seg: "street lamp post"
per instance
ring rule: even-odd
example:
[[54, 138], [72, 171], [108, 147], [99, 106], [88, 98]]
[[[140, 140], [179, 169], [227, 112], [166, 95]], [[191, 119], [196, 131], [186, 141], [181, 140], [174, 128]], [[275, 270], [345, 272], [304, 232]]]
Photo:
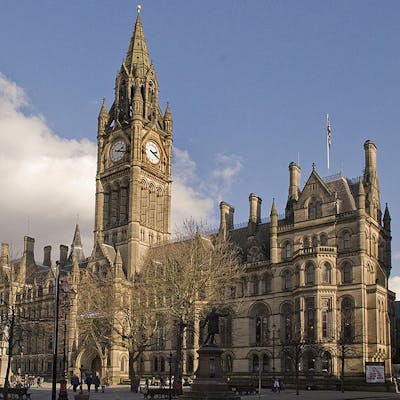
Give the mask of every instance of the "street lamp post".
[[273, 376], [275, 380], [275, 333], [276, 327], [274, 323], [272, 326], [272, 366]]
[[58, 343], [58, 332], [59, 326], [58, 322], [59, 316], [59, 294], [60, 272], [60, 268], [58, 260], [56, 263], [55, 290], [55, 306], [54, 319], [53, 342], [53, 354], [52, 377], [52, 393], [51, 400], [56, 400], [57, 363]]
[[168, 359], [169, 367], [169, 400], [171, 400], [172, 396], [171, 390], [172, 372], [172, 352], [170, 352], [169, 355]]

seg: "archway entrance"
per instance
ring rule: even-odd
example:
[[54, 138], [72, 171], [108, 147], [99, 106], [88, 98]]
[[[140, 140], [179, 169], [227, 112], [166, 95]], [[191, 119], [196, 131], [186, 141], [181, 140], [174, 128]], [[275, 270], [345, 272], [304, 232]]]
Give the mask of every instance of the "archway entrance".
[[102, 372], [101, 364], [101, 360], [99, 356], [98, 355], [92, 360], [91, 364], [90, 369], [93, 376], [97, 375], [98, 376], [101, 378], [101, 370]]

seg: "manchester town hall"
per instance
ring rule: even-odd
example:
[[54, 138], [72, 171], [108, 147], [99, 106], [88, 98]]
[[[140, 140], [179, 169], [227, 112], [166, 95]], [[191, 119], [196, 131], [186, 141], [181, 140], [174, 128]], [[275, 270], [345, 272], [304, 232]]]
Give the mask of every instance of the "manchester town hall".
[[[314, 167], [304, 186], [300, 184], [301, 167], [292, 161], [288, 166], [288, 195], [286, 204], [277, 204], [269, 198], [269, 220], [260, 219], [262, 199], [253, 193], [249, 195], [249, 218], [246, 224], [234, 225], [234, 207], [221, 201], [219, 234], [229, 237], [239, 248], [244, 273], [230, 293], [229, 302], [241, 301], [240, 312], [225, 318], [218, 339], [223, 350], [223, 368], [228, 378], [252, 379], [259, 376], [269, 383], [274, 375], [288, 380], [294, 369], [293, 355], [283, 347], [284, 340], [294, 334], [292, 328], [298, 325], [303, 343], [316, 344], [302, 349], [299, 370], [302, 378], [328, 386], [337, 382], [342, 374], [358, 382], [364, 382], [367, 365], [383, 365], [384, 380], [389, 381], [392, 373], [394, 293], [387, 288], [391, 266], [391, 220], [388, 208], [381, 204], [377, 165], [377, 146], [369, 139], [362, 145], [365, 157], [362, 176], [350, 179], [340, 174], [323, 179]], [[57, 269], [69, 290], [59, 296], [69, 297], [65, 309], [60, 309], [57, 366], [59, 372], [66, 370], [68, 375], [91, 372], [115, 384], [127, 381], [129, 365], [127, 351], [111, 344], [99, 347], [90, 337], [81, 338], [78, 327], [79, 303], [88, 294], [79, 289], [79, 280], [84, 270], [112, 272], [118, 285], [127, 285], [134, 280], [142, 259], [151, 247], [170, 241], [171, 187], [171, 158], [173, 142], [173, 120], [169, 104], [161, 108], [158, 101], [159, 90], [156, 70], [150, 59], [141, 19], [138, 13], [125, 58], [115, 78], [115, 96], [109, 108], [104, 101], [98, 116], [94, 243], [90, 256], [84, 256], [78, 224], [70, 248], [62, 244], [53, 262], [50, 245], [44, 248], [43, 258], [34, 253], [34, 238], [25, 237], [23, 257], [11, 260], [8, 243], [2, 243], [0, 263], [0, 308], [2, 319], [24, 317], [35, 328], [28, 334], [18, 327], [12, 331], [14, 342], [9, 364], [10, 324], [3, 324], [0, 345], [0, 372], [3, 380], [9, 365], [12, 376], [34, 375], [50, 379], [53, 366], [54, 335], [52, 327], [39, 321], [54, 319]], [[175, 351], [175, 341], [167, 332], [164, 343], [156, 348], [147, 348], [135, 363], [135, 371], [143, 378], [168, 376], [168, 356]], [[183, 377], [194, 377], [197, 365], [196, 351], [200, 344], [199, 337], [185, 339], [183, 347]]]

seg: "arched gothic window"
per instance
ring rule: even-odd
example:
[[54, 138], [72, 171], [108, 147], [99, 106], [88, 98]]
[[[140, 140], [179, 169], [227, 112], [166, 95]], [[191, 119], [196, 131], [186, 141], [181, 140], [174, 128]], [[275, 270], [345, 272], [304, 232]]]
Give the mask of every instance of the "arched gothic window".
[[331, 283], [331, 268], [329, 263], [325, 262], [322, 266], [321, 270], [321, 274], [322, 282], [325, 283]]
[[293, 312], [293, 308], [291, 304], [290, 303], [286, 303], [282, 306], [281, 313], [281, 325], [280, 323], [281, 329], [281, 336], [285, 344], [291, 341], [292, 337]]
[[352, 343], [354, 339], [354, 303], [353, 299], [349, 297], [345, 297], [341, 303], [341, 335], [340, 340], [344, 343]]
[[285, 242], [283, 252], [283, 258], [284, 260], [288, 260], [292, 258], [292, 243], [288, 241], [289, 242]]
[[320, 236], [320, 242], [321, 246], [327, 246], [328, 244], [328, 236], [326, 234], [322, 233]]
[[249, 314], [250, 320], [250, 344], [257, 346], [264, 346], [268, 344], [269, 330], [269, 319], [270, 313], [266, 305], [262, 303], [256, 303], [252, 308]]
[[347, 231], [343, 233], [343, 249], [347, 250], [351, 248], [351, 237], [350, 232]]
[[352, 267], [350, 263], [349, 262], [345, 262], [342, 267], [342, 283], [351, 283], [352, 281]]
[[251, 366], [251, 372], [256, 373], [259, 371], [259, 359], [258, 355], [254, 354], [253, 355], [251, 361], [252, 361]]
[[322, 215], [322, 203], [318, 199], [312, 198], [309, 203], [308, 208], [308, 218], [311, 219], [316, 219], [321, 217]]
[[289, 270], [285, 270], [282, 275], [282, 289], [286, 291], [291, 289], [292, 288], [291, 275], [291, 271]]
[[306, 277], [306, 284], [310, 285], [315, 283], [315, 269], [313, 264], [312, 263], [308, 263], [306, 266], [305, 271]]

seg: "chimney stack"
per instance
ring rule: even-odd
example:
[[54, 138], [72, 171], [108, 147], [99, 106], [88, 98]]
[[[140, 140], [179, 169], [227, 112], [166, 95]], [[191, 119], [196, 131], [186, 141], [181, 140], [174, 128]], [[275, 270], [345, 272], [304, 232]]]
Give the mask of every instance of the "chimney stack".
[[249, 222], [253, 222], [253, 223], [257, 224], [261, 222], [261, 207], [262, 199], [253, 193], [252, 192], [249, 196], [249, 201], [250, 211]]
[[233, 229], [234, 227], [234, 207], [227, 203], [221, 200], [220, 205], [220, 222], [219, 233], [226, 237], [228, 231]]
[[50, 245], [44, 247], [44, 254], [43, 265], [51, 267], [51, 250], [52, 249]]
[[61, 267], [63, 266], [67, 263], [68, 253], [68, 246], [64, 245], [60, 245], [60, 255], [59, 264]]
[[365, 180], [370, 183], [373, 177], [375, 176], [376, 172], [376, 157], [377, 149], [376, 145], [370, 140], [368, 140], [364, 143], [365, 159]]
[[296, 163], [292, 162], [289, 164], [290, 180], [289, 191], [288, 200], [293, 200], [297, 201], [299, 196], [300, 188], [300, 175], [301, 169]]
[[24, 254], [26, 257], [26, 265], [28, 266], [35, 263], [34, 256], [34, 247], [35, 239], [27, 236], [25, 236], [24, 239]]

